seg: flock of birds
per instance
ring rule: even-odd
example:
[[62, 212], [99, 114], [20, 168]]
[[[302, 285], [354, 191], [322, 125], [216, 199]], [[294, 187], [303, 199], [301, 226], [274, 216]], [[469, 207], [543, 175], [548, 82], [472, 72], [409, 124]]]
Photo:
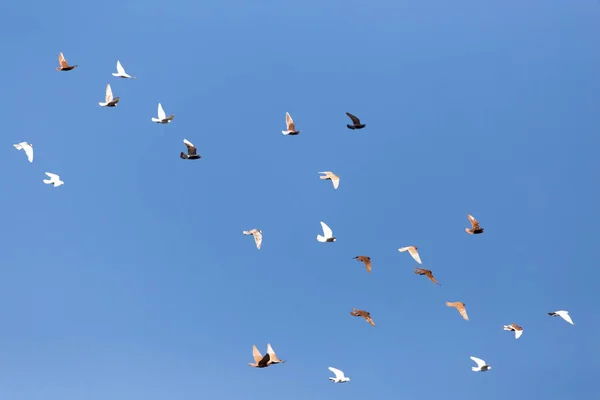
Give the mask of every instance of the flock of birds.
[[[264, 368], [286, 362], [278, 358], [269, 342], [264, 357], [254, 344], [252, 352], [254, 363], [248, 363], [249, 367]], [[320, 221], [323, 233], [317, 235], [317, 241], [323, 243], [330, 243], [336, 241], [333, 231], [325, 222]], [[106, 84], [105, 101], [98, 104], [102, 107], [116, 107], [119, 102], [119, 97], [114, 97], [110, 84]], [[187, 148], [187, 153], [181, 152], [180, 159], [196, 160], [202, 158], [197, 153], [196, 147], [185, 138], [183, 141]], [[167, 124], [173, 121], [175, 114], [167, 116], [161, 104], [158, 102], [158, 118], [151, 117], [151, 121], [160, 124]], [[465, 228], [466, 233], [473, 235], [483, 234], [484, 230], [480, 225], [479, 221], [469, 214], [468, 218], [472, 228]], [[253, 236], [256, 247], [260, 250], [263, 240], [262, 231], [256, 228], [248, 230], [243, 230], [242, 234]], [[295, 124], [290, 114], [286, 112], [286, 130], [281, 131], [285, 135], [297, 135], [302, 132], [296, 129]], [[340, 177], [330, 171], [322, 171], [319, 179], [331, 181], [334, 189], [339, 189]], [[453, 302], [446, 301], [446, 306], [454, 308], [458, 311], [464, 320], [469, 320], [465, 303], [459, 301]], [[17, 150], [23, 150], [31, 164], [34, 157], [32, 144], [25, 141], [14, 145]], [[335, 383], [344, 383], [350, 381], [343, 371], [329, 366], [329, 370], [336, 376], [328, 379]], [[376, 326], [369, 311], [352, 308], [350, 315], [364, 318], [372, 327]], [[422, 263], [417, 246], [413, 245], [399, 248], [398, 252], [408, 252], [420, 266]], [[471, 371], [480, 372], [491, 370], [491, 366], [482, 359], [472, 356], [470, 358], [477, 364]], [[46, 175], [51, 179], [44, 179], [43, 182], [58, 187], [64, 184], [59, 175], [46, 171]], [[441, 286], [429, 269], [415, 267], [414, 274], [425, 276], [435, 284]], [[70, 71], [78, 67], [77, 65], [69, 65], [62, 52], [59, 55], [59, 64], [58, 71]], [[345, 113], [353, 122], [346, 127], [353, 130], [362, 129], [366, 127], [357, 117], [350, 113]], [[515, 323], [504, 325], [503, 330], [515, 332], [515, 339], [519, 339], [523, 333], [523, 328]], [[567, 310], [558, 310], [547, 314], [554, 317], [560, 317], [573, 326], [574, 324]], [[126, 79], [135, 79], [137, 78], [128, 74], [118, 60], [116, 65], [117, 71], [113, 76]], [[370, 273], [373, 267], [370, 256], [360, 255], [353, 258], [365, 265], [366, 270]]]

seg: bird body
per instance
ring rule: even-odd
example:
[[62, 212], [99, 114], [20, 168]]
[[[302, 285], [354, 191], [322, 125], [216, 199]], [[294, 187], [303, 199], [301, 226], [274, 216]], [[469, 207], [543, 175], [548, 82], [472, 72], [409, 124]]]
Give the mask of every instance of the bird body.
[[106, 88], [105, 97], [105, 102], [99, 102], [99, 105], [103, 107], [115, 107], [121, 98], [117, 97], [113, 98], [113, 95], [112, 90], [110, 84], [107, 84]]
[[465, 231], [469, 234], [473, 235], [474, 234], [482, 234], [484, 231], [484, 229], [480, 227], [479, 222], [472, 215], [468, 214], [468, 218], [471, 224], [471, 229], [465, 227]]
[[152, 117], [151, 120], [156, 123], [161, 124], [167, 124], [171, 122], [174, 118], [174, 114], [172, 114], [167, 117], [165, 112], [160, 102], [158, 104], [158, 110], [157, 115], [158, 113], [158, 118], [156, 118]]
[[59, 175], [47, 172], [44, 173], [51, 179], [44, 179], [43, 182], [47, 184], [53, 184], [54, 187], [58, 187], [64, 184], [64, 182], [60, 180], [60, 176]]
[[352, 125], [348, 124], [347, 125], [348, 128], [353, 130], [357, 129], [361, 129], [365, 127], [366, 126], [365, 124], [361, 124], [360, 119], [348, 112], [346, 112], [346, 115], [351, 119], [353, 123]]
[[328, 180], [332, 181], [333, 187], [337, 190], [339, 186], [339, 181], [340, 181], [339, 177], [330, 171], [326, 171], [322, 172], [317, 172], [320, 174], [325, 174], [321, 176], [320, 177], [321, 180]]
[[489, 365], [483, 360], [473, 356], [469, 357], [477, 364], [477, 367], [472, 367], [472, 371], [475, 372], [484, 372], [490, 370], [491, 370], [491, 366]]
[[437, 282], [437, 281], [433, 275], [431, 270], [415, 267], [414, 273], [420, 275], [424, 275], [435, 284], [442, 286]]
[[457, 309], [464, 320], [469, 320], [466, 309], [466, 304], [462, 302], [448, 302], [447, 300], [446, 304], [448, 307], [452, 307]]
[[287, 135], [297, 135], [302, 131], [296, 130], [294, 122], [292, 118], [288, 112], [286, 112], [286, 128], [288, 128], [284, 131], [282, 131], [282, 134]]
[[409, 253], [412, 257], [417, 263], [422, 264], [418, 251], [418, 247], [416, 246], [406, 246], [408, 247], [403, 247], [398, 249], [399, 252], [404, 252], [408, 251]]
[[568, 312], [569, 311], [562, 310], [558, 310], [560, 311], [550, 312], [547, 314], [555, 317], [558, 316], [562, 318], [564, 320], [572, 325], [574, 325], [574, 323], [571, 318]]
[[249, 366], [257, 368], [265, 368], [271, 365], [270, 360], [270, 356], [267, 352], [264, 357], [262, 355], [256, 347], [257, 346], [253, 345], [253, 357], [255, 362], [253, 363], [248, 363]]
[[327, 368], [336, 375], [334, 376], [336, 377], [329, 377], [329, 381], [330, 380], [334, 383], [344, 383], [350, 381], [350, 378], [345, 376], [343, 371], [340, 370], [336, 368], [330, 367]]
[[74, 65], [70, 66], [64, 56], [62, 52], [61, 53], [60, 51], [58, 61], [59, 59], [59, 64], [60, 66], [56, 68], [56, 70], [61, 71], [69, 71], [74, 69], [78, 67], [78, 65]]
[[517, 339], [521, 336], [523, 332], [523, 328], [514, 323], [512, 324], [503, 326], [503, 329], [507, 331], [514, 331], [515, 333], [515, 339]]
[[362, 310], [359, 310], [355, 308], [352, 308], [352, 310], [349, 314], [356, 317], [361, 317], [365, 319], [368, 323], [374, 327], [376, 326], [370, 314], [370, 312]]
[[363, 262], [366, 268], [367, 272], [371, 273], [372, 265], [371, 260], [369, 256], [357, 256], [353, 258], [360, 262]]
[[117, 71], [117, 73], [112, 73], [113, 76], [128, 79], [126, 78], [135, 79], [137, 78], [126, 73], [119, 60], [118, 60], [116, 65]]
[[249, 230], [244, 230], [243, 233], [245, 235], [252, 235], [254, 238], [257, 249], [259, 249], [260, 250], [262, 242], [262, 231], [257, 229], [253, 229]]
[[180, 158], [185, 159], [195, 160], [201, 158], [201, 156], [197, 154], [197, 150], [195, 146], [190, 142], [186, 139], [182, 140], [186, 146], [188, 150], [187, 155], [183, 152], [180, 153]]
[[337, 238], [333, 236], [331, 228], [328, 225], [321, 221], [321, 225], [324, 233], [323, 235], [317, 235], [317, 240], [320, 242], [335, 242]]
[[34, 162], [33, 161], [33, 145], [26, 142], [21, 142], [17, 144], [12, 145], [18, 150], [24, 150], [25, 153], [30, 163]]

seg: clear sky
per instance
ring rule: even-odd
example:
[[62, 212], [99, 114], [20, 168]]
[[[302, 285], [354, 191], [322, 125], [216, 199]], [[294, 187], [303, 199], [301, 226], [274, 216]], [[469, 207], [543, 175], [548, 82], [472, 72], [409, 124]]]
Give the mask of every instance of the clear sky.
[[[498, 1], [256, 0], [83, 2], [26, 0], [3, 4], [2, 135], [0, 166], [2, 171], [0, 281], [0, 400], [346, 399], [592, 399], [597, 393], [600, 322], [598, 273], [600, 77], [600, 3], [589, 0]], [[264, 352], [269, 341], [285, 364], [262, 369], [249, 368], [253, 343]], [[413, 273], [414, 260], [397, 248], [417, 244], [425, 268], [432, 269], [441, 287]], [[328, 365], [342, 369], [353, 381], [339, 386], [328, 381]], [[196, 145], [202, 160], [180, 160], [184, 137]], [[121, 101], [116, 108], [99, 108], [107, 82]], [[176, 118], [170, 125], [152, 124], [158, 102]], [[473, 214], [485, 229], [484, 235], [466, 235], [467, 213]], [[485, 359], [493, 368], [489, 373], [472, 373], [470, 355]], [[323, 220], [338, 238], [336, 243], [317, 243]], [[352, 307], [370, 311], [378, 327], [348, 315]], [[284, 137], [286, 111], [290, 112], [302, 134]], [[11, 145], [25, 140], [34, 144], [34, 163]], [[42, 183], [46, 171], [59, 174], [66, 185], [55, 189]], [[465, 322], [445, 301], [465, 301], [470, 320]], [[260, 228], [265, 236], [261, 251], [242, 230]], [[342, 179], [337, 191], [316, 172], [333, 170]], [[347, 130], [349, 111], [368, 125], [361, 131]], [[515, 322], [526, 329], [519, 341], [501, 326]], [[113, 78], [117, 59], [136, 80]], [[77, 70], [56, 72], [60, 51]], [[374, 269], [370, 275], [353, 256], [371, 255]], [[569, 309], [575, 326], [546, 314]]]

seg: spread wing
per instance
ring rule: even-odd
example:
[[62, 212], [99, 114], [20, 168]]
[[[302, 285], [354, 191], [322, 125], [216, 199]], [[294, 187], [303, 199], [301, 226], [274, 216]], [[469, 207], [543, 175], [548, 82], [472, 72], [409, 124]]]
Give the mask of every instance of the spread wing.
[[292, 118], [288, 112], [286, 112], [286, 120], [287, 130], [294, 131], [295, 131], [295, 127], [294, 122]]
[[121, 64], [119, 60], [118, 60], [116, 65], [117, 71], [120, 75], [126, 75], [125, 71]]
[[475, 230], [480, 229], [479, 223], [473, 216], [469, 214], [468, 217], [470, 222], [472, 226], [472, 229]]
[[61, 67], [66, 68], [69, 66], [66, 59], [65, 58], [62, 52], [60, 52], [59, 57], [59, 65], [60, 63]]
[[107, 84], [106, 90], [105, 101], [107, 103], [111, 102], [113, 99], [113, 95], [112, 90], [110, 84]]
[[463, 304], [458, 304], [456, 307], [459, 312], [463, 318], [464, 319], [468, 321], [469, 320], [466, 309]]
[[573, 322], [570, 316], [567, 312], [558, 312], [559, 316], [563, 318], [566, 321], [571, 324], [573, 324]]
[[186, 139], [182, 140], [188, 149], [188, 155], [195, 155], [197, 154], [197, 150], [193, 144]]
[[329, 238], [333, 236], [332, 234], [332, 230], [330, 229], [328, 225], [321, 221], [320, 223], [321, 223], [325, 238]]
[[46, 172], [45, 173], [46, 175], [52, 179], [57, 179], [60, 177], [57, 175], [52, 173]]
[[252, 234], [254, 238], [257, 248], [260, 249], [262, 242], [262, 234], [261, 232], [257, 230], [253, 230]]
[[344, 374], [343, 371], [340, 370], [332, 367], [328, 367], [329, 370], [334, 373], [337, 379], [342, 379], [344, 378]]
[[32, 162], [33, 160], [33, 148], [31, 145], [27, 144], [26, 144], [22, 147], [25, 152], [27, 156], [29, 161]]
[[409, 253], [413, 258], [414, 260], [420, 264], [422, 264], [419, 254], [416, 248], [414, 246], [408, 249]]
[[166, 114], [162, 107], [161, 103], [158, 103], [158, 119], [163, 120], [166, 118]]
[[332, 173], [330, 177], [332, 181], [335, 190], [336, 189], [339, 187], [339, 181], [340, 181], [338, 176]]
[[431, 270], [423, 270], [425, 275], [430, 279], [433, 283], [438, 284], [437, 280], [434, 277]]
[[486, 365], [486, 362], [483, 360], [476, 357], [471, 356], [470, 358], [476, 363], [479, 368], [480, 368]]
[[374, 327], [376, 326], [372, 318], [368, 312], [367, 315], [363, 315], [363, 317], [368, 323]]
[[262, 354], [259, 351], [255, 345], [253, 345], [253, 357], [256, 363], [258, 364], [263, 358]]
[[351, 119], [355, 126], [356, 125], [360, 125], [360, 121], [357, 117], [350, 113], [346, 112], [346, 115]]
[[275, 352], [274, 351], [270, 343], [267, 346], [267, 354], [269, 354], [271, 360], [278, 360], [278, 359]]

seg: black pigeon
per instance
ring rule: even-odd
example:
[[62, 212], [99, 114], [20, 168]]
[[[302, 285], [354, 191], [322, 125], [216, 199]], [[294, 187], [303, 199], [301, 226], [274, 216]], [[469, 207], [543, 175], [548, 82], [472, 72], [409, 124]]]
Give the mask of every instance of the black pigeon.
[[180, 156], [182, 159], [186, 159], [195, 160], [201, 158], [201, 156], [197, 154], [197, 150], [193, 144], [186, 139], [183, 139], [184, 143], [187, 147], [188, 148], [188, 152], [187, 156], [184, 152], [181, 152]]
[[357, 129], [361, 129], [365, 127], [366, 126], [365, 124], [361, 124], [360, 119], [350, 113], [346, 112], [346, 115], [352, 119], [353, 125], [348, 124], [347, 126], [348, 128], [353, 130]]

